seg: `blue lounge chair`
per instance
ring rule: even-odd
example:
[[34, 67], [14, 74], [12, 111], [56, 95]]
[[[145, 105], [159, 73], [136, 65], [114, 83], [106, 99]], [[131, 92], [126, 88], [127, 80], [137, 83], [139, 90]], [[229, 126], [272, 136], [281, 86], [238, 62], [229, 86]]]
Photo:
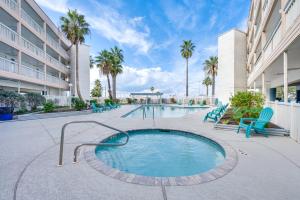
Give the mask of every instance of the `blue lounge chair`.
[[192, 106], [193, 104], [193, 100], [189, 100], [188, 105], [188, 106]]
[[[257, 133], [260, 133], [267, 137], [268, 135], [269, 134], [265, 131], [265, 127], [267, 123], [269, 123], [273, 115], [273, 111], [272, 108], [268, 107], [265, 107], [260, 113], [259, 118], [241, 118], [237, 132], [238, 134], [241, 128], [244, 128], [246, 131], [246, 137], [249, 138], [251, 134], [251, 130], [253, 130]], [[246, 125], [246, 121], [250, 123], [248, 123]]]
[[215, 109], [210, 112], [207, 113], [204, 119], [204, 121], [207, 121], [207, 119], [211, 119], [215, 122], [217, 122], [220, 117], [224, 114], [228, 106], [228, 104], [224, 105], [222, 105]]
[[95, 103], [92, 103], [91, 108], [92, 108], [92, 112], [96, 113], [101, 112], [103, 112], [103, 109], [101, 107], [97, 107]]

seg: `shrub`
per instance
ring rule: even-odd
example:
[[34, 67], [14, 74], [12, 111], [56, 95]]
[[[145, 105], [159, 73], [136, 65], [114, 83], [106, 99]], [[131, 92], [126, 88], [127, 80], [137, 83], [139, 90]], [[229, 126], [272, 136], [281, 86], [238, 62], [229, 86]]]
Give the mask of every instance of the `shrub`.
[[126, 98], [128, 104], [132, 104], [133, 103], [133, 99], [131, 98]]
[[174, 104], [176, 103], [176, 100], [173, 96], [170, 100], [171, 103]]
[[73, 97], [71, 101], [72, 101], [72, 105], [75, 109], [75, 110], [79, 111], [85, 109], [86, 107], [86, 103], [82, 100], [78, 99], [80, 98], [74, 97]]
[[37, 109], [37, 106], [43, 105], [44, 104], [46, 100], [45, 97], [40, 94], [36, 93], [27, 93], [26, 95], [25, 93], [25, 98], [29, 105], [33, 111]]
[[55, 105], [53, 101], [50, 100], [45, 103], [44, 104], [44, 109], [43, 107], [44, 112], [49, 113], [49, 112], [53, 112], [55, 108]]
[[233, 119], [239, 122], [240, 118], [257, 118], [264, 105], [264, 98], [262, 94], [253, 92], [243, 91], [245, 92], [237, 92], [231, 99], [231, 105], [233, 108], [234, 113], [233, 114]]
[[0, 103], [5, 105], [7, 107], [11, 107], [13, 112], [13, 108], [14, 108], [19, 104], [21, 105], [24, 101], [24, 97], [16, 92], [10, 91], [6, 91], [0, 90]]
[[207, 101], [205, 100], [203, 100], [203, 105], [207, 105]]
[[94, 102], [95, 105], [97, 105], [97, 100], [96, 99], [92, 99], [91, 101], [90, 99], [90, 104], [91, 106]]
[[112, 104], [113, 103], [112, 99], [106, 99], [104, 100], [105, 104], [110, 104], [108, 103]]

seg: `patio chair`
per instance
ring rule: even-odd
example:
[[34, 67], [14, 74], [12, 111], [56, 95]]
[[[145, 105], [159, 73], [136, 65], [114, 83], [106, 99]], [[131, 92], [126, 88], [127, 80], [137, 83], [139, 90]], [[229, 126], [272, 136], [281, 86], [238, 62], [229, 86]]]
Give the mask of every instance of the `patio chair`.
[[97, 107], [95, 103], [92, 103], [91, 108], [92, 108], [92, 112], [96, 113], [101, 112], [103, 112], [103, 109], [101, 107]]
[[217, 122], [219, 117], [221, 117], [223, 109], [222, 107], [219, 107], [215, 109], [210, 112], [208, 112], [204, 118], [204, 121], [207, 121], [207, 119], [211, 119], [215, 122]]
[[189, 100], [188, 105], [188, 106], [192, 106], [193, 104], [193, 100]]
[[[273, 111], [272, 108], [268, 107], [265, 107], [260, 113], [259, 118], [241, 118], [237, 132], [238, 134], [241, 128], [244, 128], [246, 131], [246, 137], [249, 138], [251, 133], [251, 130], [253, 130], [257, 133], [260, 133], [267, 137], [268, 137], [268, 133], [265, 131], [265, 127], [270, 121], [273, 115]], [[249, 123], [246, 123], [247, 122]]]

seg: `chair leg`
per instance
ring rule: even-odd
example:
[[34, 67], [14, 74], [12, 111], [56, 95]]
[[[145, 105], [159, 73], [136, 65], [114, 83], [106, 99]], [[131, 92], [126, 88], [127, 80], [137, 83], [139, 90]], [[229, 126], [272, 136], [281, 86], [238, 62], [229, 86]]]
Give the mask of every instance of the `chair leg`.
[[204, 118], [203, 122], [204, 120], [204, 122], [208, 120], [207, 119], [208, 115], [207, 114]]
[[236, 133], [238, 134], [240, 130], [240, 126], [239, 126]]
[[246, 130], [246, 138], [249, 138], [251, 134], [251, 126], [248, 126]]

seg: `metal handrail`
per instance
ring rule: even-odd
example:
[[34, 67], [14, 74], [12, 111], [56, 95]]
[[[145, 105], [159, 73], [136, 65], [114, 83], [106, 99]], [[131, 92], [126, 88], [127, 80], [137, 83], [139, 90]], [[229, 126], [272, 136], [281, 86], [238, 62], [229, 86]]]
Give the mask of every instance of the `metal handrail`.
[[129, 134], [125, 131], [123, 131], [105, 124], [97, 121], [93, 121], [90, 120], [86, 121], [72, 121], [64, 124], [61, 131], [60, 149], [59, 154], [59, 162], [58, 166], [62, 166], [63, 158], [64, 137], [65, 130], [68, 125], [72, 124], [87, 123], [91, 123], [95, 124], [111, 129], [119, 132], [125, 134], [126, 138], [126, 141], [122, 143], [84, 143], [79, 145], [75, 147], [74, 152], [74, 163], [78, 162], [77, 161], [77, 153], [80, 147], [85, 146], [123, 146], [127, 144], [129, 140]]

